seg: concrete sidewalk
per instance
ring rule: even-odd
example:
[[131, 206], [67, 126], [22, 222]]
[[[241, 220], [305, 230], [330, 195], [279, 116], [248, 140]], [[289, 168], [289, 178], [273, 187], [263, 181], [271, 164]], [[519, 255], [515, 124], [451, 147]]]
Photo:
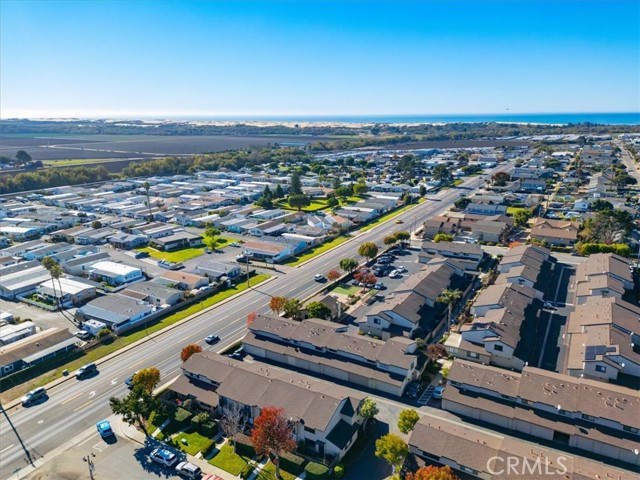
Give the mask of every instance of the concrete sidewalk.
[[[144, 433], [123, 421], [120, 416], [113, 415], [109, 419], [113, 429], [116, 433], [132, 442], [136, 443], [142, 446], [148, 445], [149, 440], [161, 443], [160, 441], [146, 437]], [[225, 480], [237, 480], [238, 477], [212, 465], [203, 459], [197, 458], [183, 452], [189, 462], [199, 466], [204, 474], [215, 474]]]

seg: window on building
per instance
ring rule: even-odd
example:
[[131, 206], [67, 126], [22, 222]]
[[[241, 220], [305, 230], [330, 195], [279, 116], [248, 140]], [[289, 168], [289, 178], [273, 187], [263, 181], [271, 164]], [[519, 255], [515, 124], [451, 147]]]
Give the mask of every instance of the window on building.
[[373, 323], [375, 324], [379, 324], [381, 323], [379, 318], [375, 317], [374, 316]]
[[464, 466], [460, 465], [460, 470], [473, 475], [477, 475], [478, 473], [479, 472], [471, 468]]
[[478, 359], [479, 358], [479, 354], [475, 352], [467, 352], [467, 357]]
[[501, 345], [496, 345], [498, 344], [494, 345], [494, 351], [503, 351], [503, 346]]
[[597, 419], [593, 416], [586, 414], [582, 413], [584, 414], [581, 414], [582, 419], [593, 422]]
[[604, 366], [600, 365], [596, 365], [595, 367], [595, 371], [602, 373], [606, 373], [607, 368]]
[[636, 434], [640, 433], [639, 432], [638, 428], [623, 425], [623, 429], [624, 431]]
[[315, 434], [315, 430], [316, 429], [305, 426], [304, 429], [304, 431], [312, 434]]

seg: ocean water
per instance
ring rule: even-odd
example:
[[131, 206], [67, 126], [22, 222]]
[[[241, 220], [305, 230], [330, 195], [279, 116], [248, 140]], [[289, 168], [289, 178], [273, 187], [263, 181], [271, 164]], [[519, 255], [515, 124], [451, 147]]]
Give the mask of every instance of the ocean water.
[[467, 123], [490, 122], [550, 124], [569, 124], [586, 123], [616, 125], [631, 125], [640, 124], [640, 112], [629, 112], [627, 113], [564, 113], [496, 114], [460, 115], [405, 115], [323, 116], [202, 116], [186, 118], [182, 117], [169, 117], [175, 119], [199, 121], [269, 121], [292, 122], [332, 122], [355, 123], [451, 123], [462, 122]]

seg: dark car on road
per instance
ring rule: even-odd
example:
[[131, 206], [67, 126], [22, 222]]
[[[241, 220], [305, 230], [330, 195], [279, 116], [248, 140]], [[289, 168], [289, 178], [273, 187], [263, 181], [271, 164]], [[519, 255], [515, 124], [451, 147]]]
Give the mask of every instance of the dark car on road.
[[98, 373], [97, 365], [94, 363], [89, 363], [79, 368], [77, 372], [76, 373], [76, 378], [81, 379], [83, 379], [94, 375]]
[[214, 334], [211, 334], [205, 338], [205, 342], [210, 345], [212, 345], [220, 341], [220, 337]]

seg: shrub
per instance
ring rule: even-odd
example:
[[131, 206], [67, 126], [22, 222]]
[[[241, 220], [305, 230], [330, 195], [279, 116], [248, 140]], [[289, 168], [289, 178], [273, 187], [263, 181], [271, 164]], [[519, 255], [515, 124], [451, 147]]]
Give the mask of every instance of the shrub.
[[345, 470], [343, 465], [341, 464], [339, 464], [335, 466], [333, 470], [333, 476], [338, 479], [342, 478], [344, 474]]
[[177, 422], [182, 423], [190, 420], [193, 415], [192, 413], [185, 409], [181, 407], [178, 407], [174, 415], [174, 420]]
[[111, 331], [107, 328], [102, 328], [97, 332], [96, 337], [98, 339], [100, 339], [111, 334]]
[[311, 462], [306, 465], [304, 470], [306, 474], [306, 478], [310, 480], [323, 480], [328, 477], [329, 469], [324, 465], [315, 462]]
[[255, 450], [252, 444], [251, 438], [241, 433], [237, 433], [234, 437], [234, 440], [236, 444], [236, 452], [240, 455], [246, 456], [251, 458], [256, 454]]
[[303, 472], [306, 461], [304, 458], [299, 456], [292, 453], [284, 452], [280, 457], [280, 467], [284, 470], [297, 476]]

